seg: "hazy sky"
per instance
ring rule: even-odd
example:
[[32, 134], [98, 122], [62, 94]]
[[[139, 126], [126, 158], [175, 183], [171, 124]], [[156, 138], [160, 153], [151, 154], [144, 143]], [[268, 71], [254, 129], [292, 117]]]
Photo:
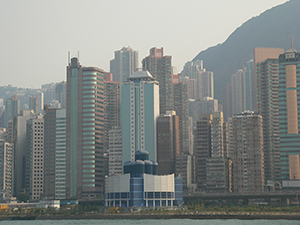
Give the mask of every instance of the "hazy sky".
[[0, 0], [0, 86], [10, 84], [14, 86], [40, 88], [41, 84], [66, 80], [66, 68], [68, 61], [68, 51], [75, 57], [79, 51], [80, 63], [85, 66], [95, 66], [109, 72], [109, 61], [114, 58], [114, 51], [119, 50], [124, 46], [129, 46], [138, 51], [140, 63], [149, 53], [149, 49], [153, 47], [164, 47], [164, 54], [172, 56], [172, 63], [180, 73], [185, 62], [192, 60], [199, 52], [217, 44], [224, 42], [231, 33], [249, 19], [260, 14], [266, 10], [283, 3], [288, 0], [159, 0], [52, 0]]

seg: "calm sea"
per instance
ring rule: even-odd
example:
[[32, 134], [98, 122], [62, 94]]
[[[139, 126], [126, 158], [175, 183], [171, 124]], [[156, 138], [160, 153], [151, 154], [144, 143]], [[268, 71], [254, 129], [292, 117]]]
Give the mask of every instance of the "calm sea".
[[25, 221], [0, 221], [0, 225], [58, 225], [116, 225], [140, 225], [138, 224], [147, 225], [223, 225], [221, 224], [228, 225], [300, 225], [300, 221], [290, 220], [237, 220], [233, 219], [227, 220], [198, 220], [184, 219], [158, 220], [153, 219], [149, 220], [47, 220]]

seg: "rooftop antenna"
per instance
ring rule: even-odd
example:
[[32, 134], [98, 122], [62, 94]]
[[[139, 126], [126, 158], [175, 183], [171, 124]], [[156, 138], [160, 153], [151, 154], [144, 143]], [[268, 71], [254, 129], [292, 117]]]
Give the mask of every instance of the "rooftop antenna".
[[291, 34], [291, 48], [293, 48], [293, 36]]
[[68, 51], [68, 63], [70, 66], [70, 51]]

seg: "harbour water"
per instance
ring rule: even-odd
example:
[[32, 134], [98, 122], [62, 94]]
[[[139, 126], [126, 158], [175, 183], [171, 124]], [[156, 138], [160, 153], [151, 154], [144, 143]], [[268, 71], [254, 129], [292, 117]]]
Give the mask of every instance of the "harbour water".
[[283, 225], [300, 225], [300, 221], [290, 220], [241, 220], [233, 219], [223, 220], [219, 219], [205, 220], [183, 219], [158, 219], [160, 220], [152, 219], [148, 219], [134, 220], [128, 219], [126, 220], [36, 220], [26, 221], [22, 220], [18, 221], [1, 221], [0, 225], [60, 225], [141, 225], [139, 224], [146, 225], [224, 225]]

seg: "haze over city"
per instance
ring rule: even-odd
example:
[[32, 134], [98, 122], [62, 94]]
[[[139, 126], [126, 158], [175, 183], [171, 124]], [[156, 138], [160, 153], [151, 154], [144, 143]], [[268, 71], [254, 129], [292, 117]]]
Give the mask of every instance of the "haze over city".
[[245, 0], [215, 1], [201, 0], [173, 1], [169, 0], [161, 1], [139, 1], [135, 0], [129, 1], [56, 1], [41, 1], [33, 0], [23, 1], [17, 0], [10, 1], [0, 0], [0, 7], [1, 47], [0, 62], [1, 85], [11, 85], [15, 86], [39, 88], [42, 84], [66, 80], [66, 68], [68, 61], [68, 50], [73, 57], [79, 53], [80, 62], [87, 66], [96, 66], [109, 72], [109, 61], [114, 58], [114, 51], [119, 50], [124, 46], [129, 46], [139, 52], [139, 62], [149, 54], [149, 49], [153, 47], [163, 47], [165, 55], [172, 55], [172, 65], [177, 67], [179, 73], [186, 62], [192, 60], [199, 52], [217, 44], [224, 42], [231, 33], [249, 19], [258, 15], [268, 9], [287, 1], [285, 0]]

